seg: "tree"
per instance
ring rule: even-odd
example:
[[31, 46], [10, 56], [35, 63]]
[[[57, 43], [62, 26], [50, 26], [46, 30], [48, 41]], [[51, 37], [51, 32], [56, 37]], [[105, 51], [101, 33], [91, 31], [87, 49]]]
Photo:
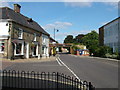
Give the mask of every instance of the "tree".
[[86, 46], [89, 50], [90, 52], [90, 56], [92, 53], [95, 54], [95, 51], [99, 45], [99, 39], [98, 41], [99, 36], [97, 32], [95, 31], [91, 31], [91, 32], [85, 35], [82, 39], [82, 42], [85, 46], [86, 44]]
[[71, 35], [69, 35], [65, 38], [64, 43], [73, 43], [74, 41], [73, 36]]
[[82, 37], [86, 36], [84, 34], [80, 34], [78, 35], [74, 38], [74, 43], [82, 43]]

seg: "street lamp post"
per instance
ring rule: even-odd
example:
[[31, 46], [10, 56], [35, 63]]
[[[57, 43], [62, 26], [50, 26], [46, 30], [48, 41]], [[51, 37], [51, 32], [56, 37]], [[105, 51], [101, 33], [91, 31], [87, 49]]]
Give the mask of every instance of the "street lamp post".
[[[56, 42], [55, 37], [55, 32], [58, 32], [59, 30], [54, 28], [54, 39]], [[55, 48], [56, 48], [56, 47], [55, 46]]]
[[55, 32], [58, 32], [59, 30], [54, 28], [54, 41], [55, 39]]

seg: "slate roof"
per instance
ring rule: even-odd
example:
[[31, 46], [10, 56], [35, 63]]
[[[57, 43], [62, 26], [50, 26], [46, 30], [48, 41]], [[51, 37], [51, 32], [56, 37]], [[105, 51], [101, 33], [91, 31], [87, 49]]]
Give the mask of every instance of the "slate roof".
[[16, 22], [27, 27], [31, 28], [35, 30], [43, 33], [47, 35], [49, 35], [38, 23], [33, 20], [31, 21], [29, 23], [29, 19], [30, 21], [31, 19], [25, 16], [20, 13], [18, 13], [11, 9], [7, 7], [4, 7], [0, 8], [0, 19], [11, 19], [11, 20]]

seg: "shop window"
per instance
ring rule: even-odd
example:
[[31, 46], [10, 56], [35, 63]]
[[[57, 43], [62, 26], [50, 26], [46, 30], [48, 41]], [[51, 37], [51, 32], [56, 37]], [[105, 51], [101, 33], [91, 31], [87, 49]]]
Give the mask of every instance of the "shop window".
[[42, 47], [42, 54], [44, 54], [44, 47]]
[[0, 53], [3, 52], [4, 52], [4, 46], [5, 48], [4, 44], [5, 46], [4, 42], [0, 42]]
[[22, 50], [22, 44], [20, 43], [19, 42], [16, 46], [16, 54], [21, 54]]
[[33, 55], [36, 55], [36, 52], [37, 46], [36, 44], [33, 48]]
[[14, 44], [15, 46], [15, 47], [14, 51], [15, 55], [23, 55], [24, 54], [23, 50], [24, 52], [24, 44], [22, 43], [18, 43]]

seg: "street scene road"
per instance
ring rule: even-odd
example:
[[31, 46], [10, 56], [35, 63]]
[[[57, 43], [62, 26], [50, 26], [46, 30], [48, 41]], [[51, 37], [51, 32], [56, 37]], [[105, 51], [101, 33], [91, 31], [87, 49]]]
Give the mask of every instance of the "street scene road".
[[80, 79], [90, 81], [96, 86], [94, 87], [101, 88], [117, 88], [118, 86], [118, 62], [106, 60], [105, 59], [101, 60], [103, 59], [97, 59], [84, 57], [70, 56], [72, 55], [67, 56], [69, 55], [60, 55], [60, 59], [76, 74]]
[[[46, 86], [46, 84], [41, 81], [48, 81], [48, 85], [50, 81], [55, 83], [52, 88], [57, 88], [57, 90], [59, 85], [60, 89], [63, 83], [63, 88], [69, 88], [73, 89], [73, 87], [81, 90], [94, 90], [94, 87], [98, 89], [99, 88], [103, 90], [107, 90], [111, 89], [113, 90], [117, 90], [120, 85], [118, 80], [119, 66], [118, 64], [120, 60], [120, 18], [118, 15], [120, 4], [118, 1], [114, 2], [93, 2], [94, 0], [90, 2], [86, 0], [83, 2], [79, 2], [79, 0], [76, 0], [72, 2], [68, 2], [68, 0], [62, 0], [62, 2], [53, 2], [55, 3], [48, 2], [44, 3], [40, 2], [18, 2], [10, 3], [12, 2], [7, 2], [1, 5], [0, 6], [0, 22], [0, 70], [3, 85], [0, 88], [11, 88], [26, 88], [24, 86], [28, 85], [27, 89], [32, 87], [30, 87], [32, 84], [35, 89], [35, 84], [42, 85]], [[16, 87], [16, 82], [19, 85]], [[53, 76], [50, 79], [49, 76]], [[20, 80], [19, 78], [25, 78]], [[27, 79], [29, 83], [25, 80]], [[31, 82], [28, 80], [31, 79]], [[29, 78], [29, 74], [31, 75]], [[37, 83], [35, 79], [37, 79]], [[22, 83], [21, 85], [18, 83]], [[39, 87], [36, 88], [39, 89]]]
[[69, 75], [84, 81], [85, 80], [93, 83], [93, 85], [97, 88], [117, 88], [118, 86], [118, 63], [117, 61], [113, 61], [105, 59], [94, 58], [90, 57], [83, 57], [72, 55], [64, 54], [61, 54], [56, 57], [57, 58], [50, 61], [45, 61], [41, 62], [41, 61], [29, 62], [16, 63], [4, 69], [9, 70], [29, 71], [42, 72], [58, 72], [63, 73], [67, 75]]

